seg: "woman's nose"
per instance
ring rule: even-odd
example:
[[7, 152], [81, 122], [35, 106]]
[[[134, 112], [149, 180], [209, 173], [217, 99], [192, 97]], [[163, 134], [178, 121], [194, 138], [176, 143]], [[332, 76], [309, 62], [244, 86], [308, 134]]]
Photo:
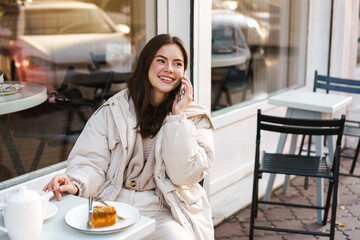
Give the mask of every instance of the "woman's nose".
[[174, 72], [174, 71], [171, 65], [169, 64], [165, 66], [164, 71], [168, 72], [172, 72], [170, 73]]

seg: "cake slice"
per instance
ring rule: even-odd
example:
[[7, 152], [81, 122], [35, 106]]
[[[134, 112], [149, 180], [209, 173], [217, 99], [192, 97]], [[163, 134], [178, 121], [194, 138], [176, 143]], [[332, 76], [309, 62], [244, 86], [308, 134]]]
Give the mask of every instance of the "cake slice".
[[92, 220], [94, 229], [95, 228], [97, 228], [109, 226], [116, 224], [117, 220], [116, 209], [114, 206], [94, 206], [93, 209], [93, 218]]

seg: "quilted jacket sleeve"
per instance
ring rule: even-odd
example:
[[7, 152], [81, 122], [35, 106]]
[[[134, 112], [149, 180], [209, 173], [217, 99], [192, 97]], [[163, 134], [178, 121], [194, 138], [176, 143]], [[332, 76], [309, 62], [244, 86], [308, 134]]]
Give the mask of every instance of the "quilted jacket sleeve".
[[69, 156], [66, 173], [70, 178], [79, 188], [79, 195], [83, 197], [96, 196], [103, 183], [105, 182], [105, 177], [110, 161], [110, 155], [109, 144], [107, 136], [106, 112], [106, 108], [103, 108], [92, 116], [88, 121], [72, 150]]
[[163, 129], [163, 138], [161, 154], [166, 167], [166, 173], [174, 185], [189, 185], [200, 181], [206, 175], [208, 171], [214, 164], [214, 152], [213, 131], [211, 123], [209, 119], [205, 114], [196, 116], [189, 118], [184, 114], [167, 116]]

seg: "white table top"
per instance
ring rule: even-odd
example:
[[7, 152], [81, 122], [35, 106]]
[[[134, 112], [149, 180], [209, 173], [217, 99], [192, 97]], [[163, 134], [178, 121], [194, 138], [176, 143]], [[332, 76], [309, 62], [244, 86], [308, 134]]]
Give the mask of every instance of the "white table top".
[[246, 57], [245, 53], [241, 52], [236, 52], [234, 53], [214, 54], [212, 54], [211, 61], [211, 67], [227, 67], [242, 64], [246, 62]]
[[23, 110], [39, 105], [47, 99], [47, 90], [43, 85], [35, 83], [23, 82], [19, 84], [23, 86], [20, 92], [4, 96], [0, 96], [0, 114], [6, 114]]
[[333, 113], [342, 108], [353, 101], [351, 96], [338, 95], [330, 94], [319, 92], [301, 91], [295, 90], [290, 90], [288, 91], [284, 92], [271, 97], [268, 99], [268, 103], [270, 104], [292, 108], [305, 110], [317, 112], [329, 113]]
[[[56, 200], [51, 200], [58, 208], [56, 215], [49, 219], [45, 221], [43, 227], [39, 240], [59, 239], [80, 240], [84, 239], [87, 240], [96, 239], [107, 240], [111, 239], [116, 240], [131, 240], [140, 239], [155, 231], [155, 220], [144, 216], [141, 216], [138, 222], [131, 226], [119, 232], [108, 234], [97, 235], [93, 234], [83, 233], [72, 228], [67, 225], [64, 220], [66, 213], [74, 207], [79, 205], [89, 203], [87, 199], [79, 197], [72, 195], [65, 195], [60, 202]], [[9, 239], [7, 234], [0, 231], [0, 239], [5, 240]], [[0, 225], [4, 227], [4, 220], [1, 212], [0, 215]], [[21, 228], [19, 225], [19, 231]]]

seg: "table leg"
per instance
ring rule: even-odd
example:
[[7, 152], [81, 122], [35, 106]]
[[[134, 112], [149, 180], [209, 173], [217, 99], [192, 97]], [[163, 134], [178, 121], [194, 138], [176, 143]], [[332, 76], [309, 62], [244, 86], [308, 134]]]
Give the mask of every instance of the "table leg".
[[[317, 200], [317, 205], [319, 206], [323, 206], [324, 200], [324, 191], [323, 193], [324, 185], [324, 179], [322, 178], [316, 178], [316, 182]], [[319, 156], [323, 156], [323, 137], [321, 136], [317, 136], [315, 137], [316, 141], [316, 155]], [[318, 209], [317, 212], [317, 222], [320, 224], [323, 218], [324, 210]]]
[[14, 166], [16, 171], [18, 175], [21, 175], [25, 173], [25, 171], [22, 163], [16, 148], [16, 146], [11, 135], [11, 133], [7, 125], [3, 123], [7, 120], [3, 119], [1, 120], [5, 120], [0, 123], [0, 132], [2, 136], [7, 149]]

